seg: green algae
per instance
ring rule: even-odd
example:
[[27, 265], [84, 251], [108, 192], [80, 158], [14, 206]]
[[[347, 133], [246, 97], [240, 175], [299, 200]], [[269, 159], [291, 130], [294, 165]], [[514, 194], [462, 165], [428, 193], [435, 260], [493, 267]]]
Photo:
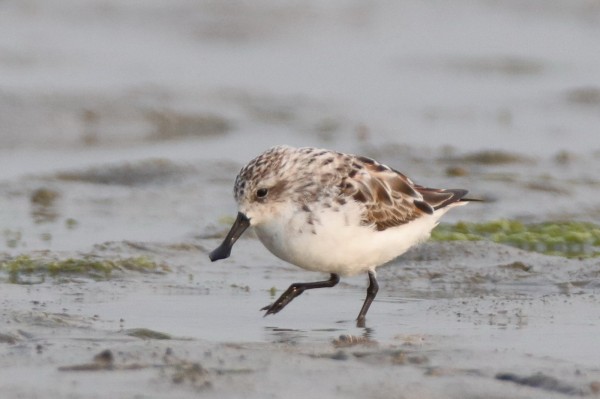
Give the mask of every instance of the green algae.
[[8, 229], [4, 229], [3, 233], [2, 234], [5, 240], [5, 245], [9, 248], [15, 248], [20, 245], [21, 245], [22, 241], [23, 235], [21, 231], [12, 230]]
[[39, 188], [32, 193], [30, 197], [31, 203], [41, 206], [48, 207], [53, 205], [60, 196], [59, 192], [51, 189], [45, 188]]
[[53, 277], [78, 276], [92, 278], [98, 280], [105, 280], [110, 278], [114, 272], [121, 272], [128, 271], [162, 273], [169, 271], [167, 265], [159, 264], [145, 257], [138, 257], [111, 259], [100, 259], [92, 257], [70, 258], [61, 260], [38, 258], [33, 258], [27, 255], [21, 255], [8, 260], [0, 261], [0, 270], [8, 273], [8, 282], [15, 284], [33, 284], [43, 282], [47, 276]]
[[136, 329], [125, 330], [126, 335], [146, 340], [169, 340], [173, 338], [168, 334], [160, 332], [145, 328], [134, 328]]
[[577, 257], [584, 258], [600, 256], [600, 226], [592, 223], [571, 221], [567, 222], [548, 222], [528, 224], [513, 220], [497, 220], [489, 222], [479, 223], [459, 222], [455, 224], [440, 224], [432, 233], [432, 239], [438, 241], [469, 241], [488, 240], [498, 243], [514, 246], [525, 250], [538, 252], [546, 254], [572, 258]]
[[277, 288], [274, 286], [272, 286], [269, 291], [270, 297], [273, 298], [274, 298], [277, 292]]

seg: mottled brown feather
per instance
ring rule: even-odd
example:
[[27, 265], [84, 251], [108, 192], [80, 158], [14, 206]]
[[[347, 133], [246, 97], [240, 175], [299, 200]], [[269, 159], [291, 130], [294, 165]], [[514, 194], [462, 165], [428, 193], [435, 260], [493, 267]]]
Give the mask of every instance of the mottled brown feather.
[[[433, 212], [459, 200], [466, 194], [466, 190], [447, 190], [428, 188], [414, 184], [410, 179], [403, 174], [368, 158], [356, 157], [353, 161], [353, 172], [344, 179], [341, 188], [341, 194], [350, 196], [357, 202], [364, 204], [365, 209], [362, 220], [364, 225], [371, 225], [380, 231], [405, 224], [422, 216]], [[356, 165], [361, 167], [356, 173]]]
[[[251, 161], [241, 170], [236, 179], [234, 192], [237, 202], [279, 202], [292, 201], [302, 205], [301, 210], [312, 214], [312, 207], [307, 206], [320, 201], [324, 208], [337, 212], [348, 203], [350, 199], [360, 204], [362, 209], [361, 223], [381, 230], [402, 225], [460, 200], [466, 194], [466, 190], [453, 189], [445, 190], [425, 187], [414, 184], [408, 177], [396, 170], [365, 157], [355, 156], [313, 148], [296, 149], [285, 146], [272, 148]], [[256, 193], [259, 188], [268, 188], [268, 196], [264, 198], [257, 198]], [[289, 179], [289, 169], [294, 169], [297, 178], [293, 180]], [[311, 215], [310, 223], [319, 223], [317, 216]]]

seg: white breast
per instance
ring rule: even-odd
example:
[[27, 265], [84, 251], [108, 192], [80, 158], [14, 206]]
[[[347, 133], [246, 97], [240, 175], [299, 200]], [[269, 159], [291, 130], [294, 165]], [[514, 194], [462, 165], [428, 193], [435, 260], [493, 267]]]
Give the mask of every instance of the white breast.
[[285, 208], [277, 217], [255, 227], [259, 239], [274, 255], [288, 262], [308, 270], [345, 275], [352, 275], [367, 271], [387, 262], [404, 253], [411, 247], [427, 239], [440, 218], [452, 205], [436, 212], [432, 215], [425, 215], [404, 225], [380, 231], [360, 224], [360, 210], [357, 203], [349, 202], [337, 212], [328, 207], [316, 211], [313, 224], [308, 223], [307, 212], [298, 211], [290, 206]]

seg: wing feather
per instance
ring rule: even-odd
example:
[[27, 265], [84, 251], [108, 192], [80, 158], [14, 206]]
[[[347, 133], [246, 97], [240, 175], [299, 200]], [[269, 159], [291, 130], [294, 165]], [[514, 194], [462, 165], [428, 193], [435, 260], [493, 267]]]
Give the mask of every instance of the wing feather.
[[351, 160], [352, 165], [342, 180], [340, 195], [349, 197], [364, 205], [364, 211], [362, 219], [363, 224], [371, 226], [381, 231], [404, 224], [442, 208], [461, 199], [468, 192], [464, 190], [454, 189], [449, 190], [429, 188], [414, 184], [408, 177], [397, 171], [368, 158], [362, 157], [356, 157]]

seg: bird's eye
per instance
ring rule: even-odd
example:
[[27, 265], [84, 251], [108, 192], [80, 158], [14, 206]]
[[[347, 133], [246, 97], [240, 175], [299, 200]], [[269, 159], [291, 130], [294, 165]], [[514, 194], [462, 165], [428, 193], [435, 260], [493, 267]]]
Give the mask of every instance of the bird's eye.
[[264, 188], [261, 188], [256, 191], [256, 197], [258, 198], [262, 198], [266, 197], [267, 193], [268, 193], [268, 189]]

